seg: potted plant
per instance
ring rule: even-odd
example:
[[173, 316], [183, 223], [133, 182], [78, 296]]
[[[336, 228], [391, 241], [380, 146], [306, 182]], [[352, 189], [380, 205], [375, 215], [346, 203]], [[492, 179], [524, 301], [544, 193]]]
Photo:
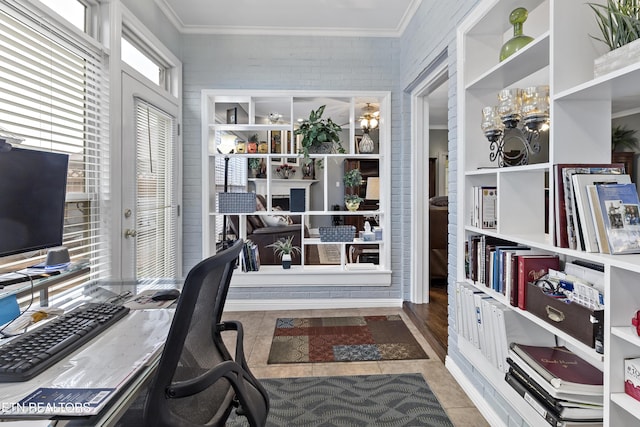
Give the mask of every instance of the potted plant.
[[256, 158], [249, 158], [248, 161], [248, 167], [250, 172], [250, 176], [253, 177], [257, 177], [260, 171], [260, 159]]
[[291, 266], [291, 256], [296, 253], [298, 254], [302, 253], [300, 247], [293, 245], [293, 240], [294, 236], [290, 236], [285, 238], [281, 238], [277, 241], [265, 247], [272, 247], [276, 256], [280, 257], [282, 264], [283, 269], [289, 269]]
[[611, 141], [612, 145], [612, 152], [622, 151], [625, 149], [633, 149], [637, 148], [638, 144], [638, 139], [635, 135], [637, 131], [634, 129], [629, 129], [622, 125], [617, 125], [612, 128], [612, 137]]
[[612, 149], [611, 159], [612, 163], [623, 163], [625, 166], [625, 172], [631, 176], [633, 181], [635, 178], [635, 172], [634, 170], [636, 149], [639, 141], [635, 135], [637, 131], [634, 129], [630, 129], [623, 125], [619, 125], [612, 127], [611, 139]]
[[340, 142], [339, 134], [342, 130], [341, 126], [332, 121], [331, 118], [324, 119], [322, 118], [326, 105], [322, 105], [316, 110], [311, 111], [309, 117], [301, 123], [299, 128], [294, 131], [294, 135], [302, 135], [299, 150], [303, 155], [303, 162], [305, 165], [310, 163], [310, 153], [327, 152], [331, 152], [334, 148], [340, 153], [344, 153], [345, 151]]
[[[595, 14], [596, 20], [601, 33], [602, 37], [590, 36], [606, 44], [610, 52], [594, 60], [594, 73], [595, 77], [635, 62], [636, 55], [631, 54], [640, 50], [640, 41], [629, 45], [640, 37], [640, 2], [636, 0], [607, 0], [606, 4], [587, 3]], [[624, 46], [628, 46], [623, 49], [618, 49]]]
[[356, 188], [359, 187], [362, 181], [362, 176], [361, 172], [357, 167], [348, 171], [344, 175], [343, 180], [345, 188], [345, 205], [349, 211], [357, 211], [360, 204], [363, 200], [356, 192]]

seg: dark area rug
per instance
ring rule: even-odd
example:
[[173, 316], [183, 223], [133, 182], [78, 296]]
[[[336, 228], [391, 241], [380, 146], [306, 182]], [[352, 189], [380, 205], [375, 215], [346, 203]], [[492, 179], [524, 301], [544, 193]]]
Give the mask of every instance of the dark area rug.
[[[421, 374], [401, 374], [399, 375], [381, 375], [266, 379], [260, 380], [269, 393], [271, 406], [266, 426], [272, 427], [367, 426], [401, 427], [406, 426], [454, 426]], [[233, 412], [226, 426], [231, 427], [248, 426], [245, 417], [239, 417]]]
[[276, 326], [268, 360], [268, 364], [295, 363], [309, 363], [388, 360], [428, 359], [427, 355], [415, 339], [399, 315], [381, 316], [332, 317], [316, 318], [279, 318], [276, 322]]

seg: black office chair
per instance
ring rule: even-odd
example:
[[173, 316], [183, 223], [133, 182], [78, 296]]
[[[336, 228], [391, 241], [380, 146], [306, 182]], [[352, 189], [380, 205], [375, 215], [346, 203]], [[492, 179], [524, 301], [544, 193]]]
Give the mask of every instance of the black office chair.
[[[265, 426], [269, 406], [268, 394], [248, 369], [243, 350], [243, 331], [241, 323], [236, 321], [220, 321], [236, 261], [244, 242], [238, 239], [232, 246], [201, 262], [192, 268], [185, 281], [155, 377], [147, 394], [143, 417], [145, 426], [223, 426], [235, 406], [239, 415], [246, 416], [250, 426]], [[221, 331], [237, 331], [235, 359], [231, 357], [222, 339]], [[125, 420], [125, 424], [133, 421], [125, 414]]]

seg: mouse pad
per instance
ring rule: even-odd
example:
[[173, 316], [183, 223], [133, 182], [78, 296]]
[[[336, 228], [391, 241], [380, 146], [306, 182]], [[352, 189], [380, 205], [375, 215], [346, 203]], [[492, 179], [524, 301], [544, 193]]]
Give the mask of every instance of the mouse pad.
[[152, 289], [143, 291], [127, 300], [123, 305], [131, 309], [145, 309], [164, 308], [169, 306], [177, 300], [173, 300], [155, 301], [151, 298], [159, 289]]

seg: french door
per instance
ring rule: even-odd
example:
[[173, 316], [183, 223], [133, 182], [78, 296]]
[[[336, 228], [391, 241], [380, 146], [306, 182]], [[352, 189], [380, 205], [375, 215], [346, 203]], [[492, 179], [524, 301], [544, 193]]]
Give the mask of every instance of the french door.
[[121, 275], [124, 280], [133, 280], [163, 278], [178, 278], [181, 274], [181, 248], [179, 228], [179, 150], [177, 132], [178, 107], [175, 102], [142, 82], [123, 72], [122, 87], [122, 178], [121, 247]]

